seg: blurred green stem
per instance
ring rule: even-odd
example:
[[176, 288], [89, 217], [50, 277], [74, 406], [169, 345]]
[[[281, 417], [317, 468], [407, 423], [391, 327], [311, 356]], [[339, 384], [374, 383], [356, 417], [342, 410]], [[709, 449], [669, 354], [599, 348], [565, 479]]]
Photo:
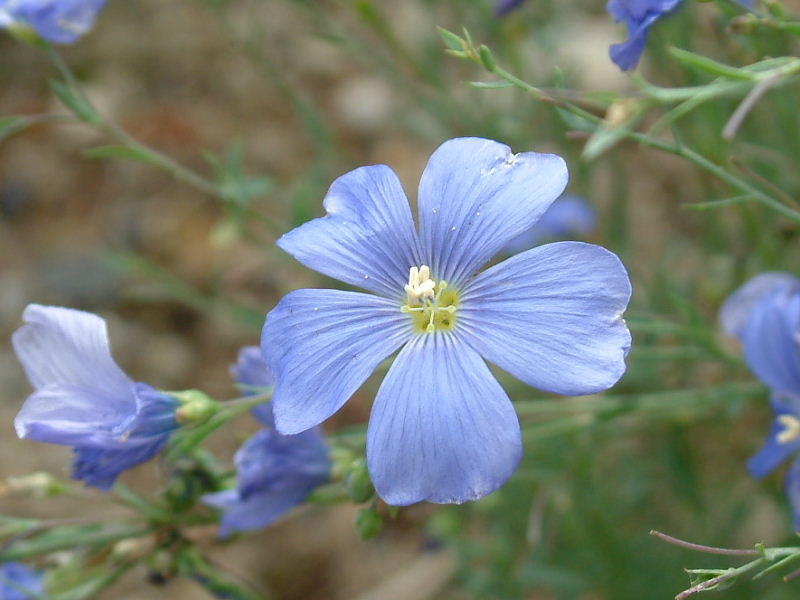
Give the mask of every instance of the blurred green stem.
[[149, 163], [169, 173], [177, 180], [188, 184], [206, 194], [224, 201], [229, 200], [219, 187], [213, 182], [164, 154], [143, 144], [114, 123], [105, 118], [94, 106], [83, 91], [76, 77], [67, 64], [54, 48], [48, 44], [44, 47], [47, 54], [73, 93], [77, 95], [83, 103], [91, 112], [91, 118], [87, 119], [85, 114], [79, 114], [72, 106], [66, 105], [82, 121], [88, 123], [134, 153], [146, 158]]

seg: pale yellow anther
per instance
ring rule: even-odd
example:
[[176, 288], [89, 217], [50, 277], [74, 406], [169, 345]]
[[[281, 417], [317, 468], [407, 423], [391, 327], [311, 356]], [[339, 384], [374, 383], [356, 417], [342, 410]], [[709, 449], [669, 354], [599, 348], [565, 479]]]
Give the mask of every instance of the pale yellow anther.
[[409, 304], [416, 304], [425, 299], [431, 300], [435, 297], [436, 283], [430, 277], [430, 267], [423, 265], [420, 267], [411, 267], [409, 273], [409, 279], [408, 284], [404, 286], [407, 296]]
[[776, 439], [779, 443], [784, 444], [792, 442], [799, 438], [800, 438], [800, 419], [791, 415], [784, 414], [778, 416], [777, 421], [785, 428], [776, 437]]

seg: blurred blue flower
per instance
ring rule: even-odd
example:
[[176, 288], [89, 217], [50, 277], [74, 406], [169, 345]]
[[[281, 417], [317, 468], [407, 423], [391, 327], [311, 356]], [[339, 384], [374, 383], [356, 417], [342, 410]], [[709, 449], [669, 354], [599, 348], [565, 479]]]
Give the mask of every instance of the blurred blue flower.
[[[220, 535], [226, 537], [235, 532], [266, 527], [294, 507], [302, 503], [313, 489], [329, 480], [331, 467], [327, 445], [318, 427], [299, 434], [284, 436], [275, 431], [271, 405], [266, 403], [253, 412], [265, 427], [246, 442], [236, 454], [237, 488], [204, 495], [203, 502], [223, 511]], [[239, 385], [271, 385], [271, 377], [258, 348], [250, 347], [240, 351], [238, 363], [231, 368]]]
[[526, 0], [497, 0], [495, 4], [495, 14], [498, 16], [504, 16], [508, 14], [523, 4]]
[[682, 0], [608, 0], [607, 9], [616, 22], [625, 22], [628, 30], [628, 39], [623, 43], [611, 45], [610, 56], [613, 62], [625, 71], [633, 69], [637, 64], [644, 49], [650, 27], [662, 17], [676, 9]]
[[91, 29], [98, 13], [106, 5], [106, 0], [0, 0], [0, 27], [7, 27], [12, 25], [23, 24], [32, 28], [44, 39], [54, 43], [65, 44], [72, 43]]
[[[230, 369], [231, 375], [245, 395], [256, 395], [263, 388], [271, 388], [274, 384], [274, 376], [266, 364], [262, 355], [260, 347], [254, 346], [248, 346], [240, 350], [237, 361]], [[274, 420], [271, 406], [269, 402], [253, 407], [252, 412], [257, 419], [269, 427], [274, 427]]]
[[93, 314], [66, 308], [31, 304], [23, 313], [25, 324], [13, 336], [14, 349], [35, 391], [26, 401], [14, 421], [18, 437], [74, 447], [73, 477], [101, 489], [109, 489], [120, 473], [155, 456], [165, 445], [170, 435], [178, 426], [175, 415], [177, 400], [143, 383], [133, 382], [117, 365], [111, 356], [105, 320]]
[[0, 565], [0, 600], [33, 600], [42, 597], [44, 593], [43, 577], [42, 573], [18, 562], [11, 562]]
[[369, 471], [379, 495], [389, 504], [406, 505], [425, 500], [442, 503], [479, 499], [500, 487], [515, 470], [521, 457], [521, 433], [513, 405], [483, 360], [488, 360], [529, 384], [556, 393], [574, 395], [595, 393], [613, 385], [623, 375], [630, 336], [622, 316], [632, 292], [627, 273], [617, 257], [603, 248], [578, 242], [560, 242], [531, 249], [479, 273], [479, 269], [517, 236], [530, 229], [565, 188], [568, 176], [564, 160], [554, 155], [531, 153], [512, 154], [507, 146], [486, 139], [464, 138], [447, 141], [431, 156], [418, 188], [419, 233], [398, 177], [385, 165], [362, 167], [335, 180], [323, 202], [328, 216], [310, 221], [280, 238], [277, 244], [307, 266], [329, 276], [376, 293], [309, 289], [292, 291], [266, 316], [261, 350], [277, 380], [273, 400], [277, 430], [291, 435], [319, 424], [339, 409], [387, 357], [402, 347], [377, 393], [368, 428], [367, 453]]
[[[753, 476], [759, 478], [766, 476], [800, 449], [800, 280], [790, 274], [773, 272], [756, 276], [734, 293], [723, 306], [720, 317], [724, 330], [742, 341], [745, 359], [752, 372], [771, 389], [771, 405], [776, 416], [763, 448], [748, 461], [748, 469]], [[800, 530], [800, 459], [796, 459], [787, 474], [786, 487], [794, 513], [795, 529]]]
[[[608, 0], [607, 9], [616, 22], [624, 22], [628, 30], [628, 39], [622, 43], [612, 45], [610, 49], [610, 57], [624, 72], [635, 68], [645, 47], [650, 27], [657, 21], [677, 9], [683, 0]], [[753, 7], [754, 0], [735, 0], [740, 4], [749, 8]]]
[[578, 196], [564, 195], [555, 201], [534, 226], [509, 242], [505, 248], [505, 252], [514, 253], [524, 251], [547, 240], [554, 240], [589, 234], [597, 227], [597, 214], [593, 206], [586, 200]]

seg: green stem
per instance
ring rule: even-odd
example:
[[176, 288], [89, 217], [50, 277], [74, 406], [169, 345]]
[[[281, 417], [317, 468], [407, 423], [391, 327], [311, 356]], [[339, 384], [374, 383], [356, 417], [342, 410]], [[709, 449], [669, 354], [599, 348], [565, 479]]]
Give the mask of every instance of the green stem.
[[97, 110], [83, 91], [74, 74], [64, 60], [50, 45], [45, 45], [45, 51], [72, 91], [92, 110], [93, 116], [91, 124], [117, 142], [137, 153], [147, 157], [148, 161], [170, 174], [177, 180], [192, 186], [206, 194], [224, 201], [229, 200], [217, 185], [189, 168], [179, 163], [170, 157], [140, 142], [117, 125], [107, 119]]
[[[800, 213], [786, 206], [776, 199], [731, 173], [724, 168], [691, 149], [684, 146], [652, 138], [644, 134], [624, 129], [620, 131], [624, 137], [640, 143], [645, 146], [660, 150], [680, 157], [692, 163], [738, 190], [743, 194], [751, 196], [756, 200], [778, 212], [784, 216], [796, 222], [800, 222]], [[500, 67], [496, 65], [489, 71], [522, 90], [532, 94], [540, 101], [548, 103], [565, 110], [597, 126], [601, 126], [605, 122], [602, 118], [567, 101], [555, 98], [522, 80]]]
[[74, 532], [70, 535], [45, 537], [44, 539], [20, 540], [0, 550], [0, 563], [22, 560], [67, 549], [71, 550], [81, 546], [89, 546], [93, 547], [104, 546], [121, 540], [145, 536], [151, 533], [152, 529], [149, 525], [135, 524], [119, 525], [95, 531]]

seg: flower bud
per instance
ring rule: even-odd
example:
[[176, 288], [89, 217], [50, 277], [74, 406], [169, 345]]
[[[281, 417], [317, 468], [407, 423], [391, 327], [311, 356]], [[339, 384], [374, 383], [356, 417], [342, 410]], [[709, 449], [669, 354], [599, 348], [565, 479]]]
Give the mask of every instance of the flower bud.
[[219, 411], [219, 405], [216, 401], [200, 390], [187, 390], [179, 392], [170, 392], [170, 395], [174, 397], [179, 401], [180, 405], [176, 412], [176, 418], [181, 425], [197, 425], [203, 423]]

